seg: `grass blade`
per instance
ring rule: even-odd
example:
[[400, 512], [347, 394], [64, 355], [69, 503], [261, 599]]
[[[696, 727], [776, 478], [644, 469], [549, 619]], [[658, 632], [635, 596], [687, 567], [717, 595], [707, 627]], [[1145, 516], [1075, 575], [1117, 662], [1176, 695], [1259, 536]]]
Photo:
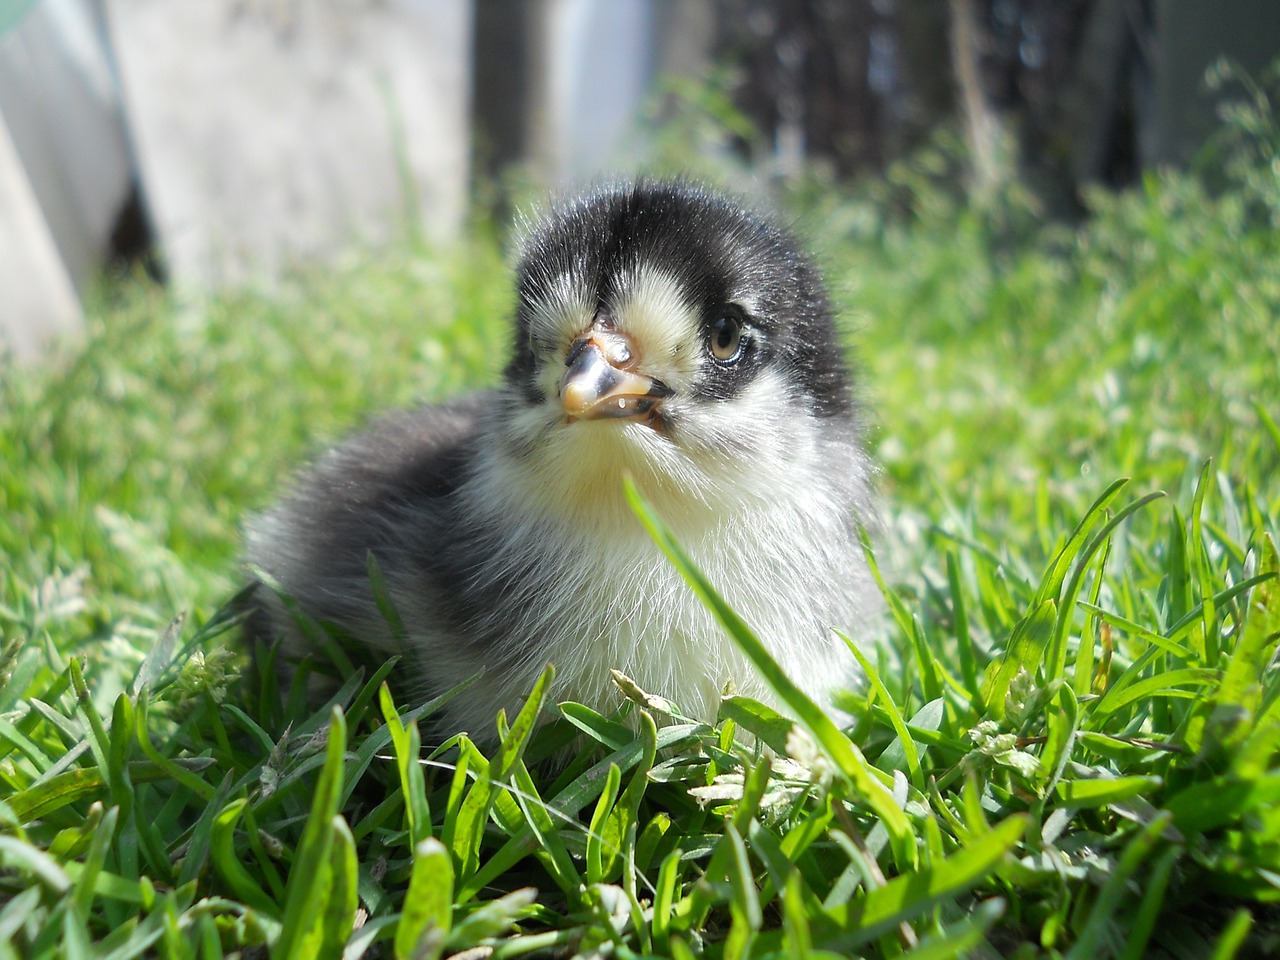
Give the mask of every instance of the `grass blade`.
[[316, 910], [317, 904], [326, 904], [332, 883], [331, 853], [333, 842], [332, 820], [337, 814], [343, 786], [343, 767], [347, 737], [345, 720], [341, 708], [335, 707], [331, 710], [324, 764], [316, 785], [314, 798], [289, 876], [280, 936], [272, 950], [273, 960], [300, 960], [318, 955], [323, 936], [323, 910]]
[[453, 861], [447, 848], [435, 838], [426, 838], [415, 845], [412, 870], [403, 911], [396, 928], [393, 947], [396, 960], [407, 960], [412, 957], [434, 958], [440, 954], [445, 936], [450, 932], [454, 891]]

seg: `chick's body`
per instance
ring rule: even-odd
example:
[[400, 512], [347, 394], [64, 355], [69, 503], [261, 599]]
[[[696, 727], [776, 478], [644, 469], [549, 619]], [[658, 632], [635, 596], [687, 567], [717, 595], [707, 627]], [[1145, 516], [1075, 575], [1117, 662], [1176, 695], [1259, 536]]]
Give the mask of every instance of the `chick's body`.
[[[400, 653], [399, 682], [405, 696], [425, 700], [483, 671], [475, 685], [450, 703], [443, 723], [488, 739], [498, 707], [513, 711], [547, 661], [557, 666], [555, 695], [611, 712], [620, 701], [608, 675], [613, 667], [697, 717], [712, 720], [726, 682], [749, 695], [770, 699], [758, 675], [648, 537], [625, 500], [621, 478], [628, 472], [692, 557], [799, 684], [822, 703], [856, 677], [853, 658], [832, 627], [858, 632], [877, 605], [856, 530], [872, 520], [871, 472], [828, 304], [814, 268], [784, 231], [714, 195], [683, 184], [645, 182], [600, 192], [560, 209], [532, 231], [519, 265], [515, 347], [501, 388], [447, 405], [392, 415], [331, 453], [250, 531], [248, 560], [268, 573], [311, 619], [336, 625], [379, 659]], [[306, 651], [304, 635], [272, 592], [260, 588], [265, 639], [284, 636], [287, 654]], [[373, 598], [366, 557], [373, 554], [408, 635], [398, 639]]]

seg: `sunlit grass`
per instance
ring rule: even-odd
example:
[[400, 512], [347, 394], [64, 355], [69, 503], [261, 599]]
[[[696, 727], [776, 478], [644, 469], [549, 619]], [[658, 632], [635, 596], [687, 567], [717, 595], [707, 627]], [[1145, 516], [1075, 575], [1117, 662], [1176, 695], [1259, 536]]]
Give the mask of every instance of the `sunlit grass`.
[[[261, 946], [276, 956], [440, 956], [484, 946], [498, 955], [816, 956], [1226, 956], [1264, 953], [1280, 936], [1280, 693], [1273, 664], [1280, 623], [1274, 540], [1280, 526], [1280, 241], [1254, 177], [1211, 197], [1190, 178], [1164, 175], [1126, 197], [1097, 196], [1088, 222], [1039, 230], [1022, 207], [976, 213], [905, 168], [889, 181], [912, 215], [890, 215], [884, 194], [824, 192], [798, 207], [854, 330], [874, 449], [884, 466], [886, 528], [873, 546], [890, 595], [884, 642], [852, 636], [870, 681], [843, 704], [856, 721], [847, 737], [791, 687], [731, 610], [718, 610], [792, 715], [734, 696], [715, 729], [687, 722], [654, 691], [619, 690], [630, 724], [534, 695], [490, 756], [463, 738], [423, 758], [419, 729], [439, 705], [394, 704], [378, 675], [354, 675], [322, 711], [242, 663], [228, 602], [239, 584], [238, 526], [269, 500], [299, 463], [375, 411], [494, 382], [505, 356], [511, 284], [491, 229], [443, 254], [413, 248], [367, 256], [269, 292], [182, 302], [142, 281], [103, 294], [88, 339], [41, 372], [6, 368], [0, 381], [0, 624], [4, 640], [0, 719], [0, 956], [219, 956]], [[715, 610], [720, 600], [640, 502], [661, 544]], [[535, 728], [536, 711], [561, 721]]]

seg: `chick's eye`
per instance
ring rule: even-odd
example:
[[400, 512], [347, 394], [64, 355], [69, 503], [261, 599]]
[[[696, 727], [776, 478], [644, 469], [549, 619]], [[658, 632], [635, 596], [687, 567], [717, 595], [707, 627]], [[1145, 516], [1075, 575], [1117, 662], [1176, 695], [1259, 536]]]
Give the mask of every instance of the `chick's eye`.
[[743, 321], [734, 313], [721, 313], [710, 329], [709, 348], [712, 355], [720, 363], [733, 364], [741, 357], [743, 345]]

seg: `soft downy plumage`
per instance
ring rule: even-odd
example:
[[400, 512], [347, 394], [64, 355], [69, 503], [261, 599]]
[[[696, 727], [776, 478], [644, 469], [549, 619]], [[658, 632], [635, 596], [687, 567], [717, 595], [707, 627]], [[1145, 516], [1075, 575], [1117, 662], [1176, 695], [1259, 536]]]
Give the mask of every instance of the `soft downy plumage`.
[[[862, 637], [880, 605], [859, 544], [858, 525], [874, 526], [871, 464], [862, 449], [860, 420], [826, 294], [815, 268], [786, 231], [714, 193], [683, 183], [645, 181], [605, 189], [560, 206], [530, 229], [518, 268], [518, 310], [504, 383], [495, 391], [388, 416], [332, 451], [299, 479], [288, 497], [250, 526], [247, 555], [313, 620], [326, 624], [366, 662], [401, 655], [392, 683], [417, 703], [481, 674], [443, 713], [440, 729], [492, 740], [497, 709], [515, 710], [546, 663], [556, 665], [555, 700], [574, 699], [609, 714], [622, 702], [609, 673], [618, 668], [645, 689], [673, 700], [686, 715], [713, 721], [725, 686], [770, 701], [763, 681], [649, 538], [623, 496], [624, 474], [667, 521], [681, 544], [799, 685], [823, 705], [858, 678], [854, 659], [833, 627]], [[259, 587], [253, 630], [264, 642], [283, 637], [286, 658], [308, 652], [307, 638], [274, 591]], [[400, 639], [377, 607], [367, 569], [372, 553], [408, 635]]]

